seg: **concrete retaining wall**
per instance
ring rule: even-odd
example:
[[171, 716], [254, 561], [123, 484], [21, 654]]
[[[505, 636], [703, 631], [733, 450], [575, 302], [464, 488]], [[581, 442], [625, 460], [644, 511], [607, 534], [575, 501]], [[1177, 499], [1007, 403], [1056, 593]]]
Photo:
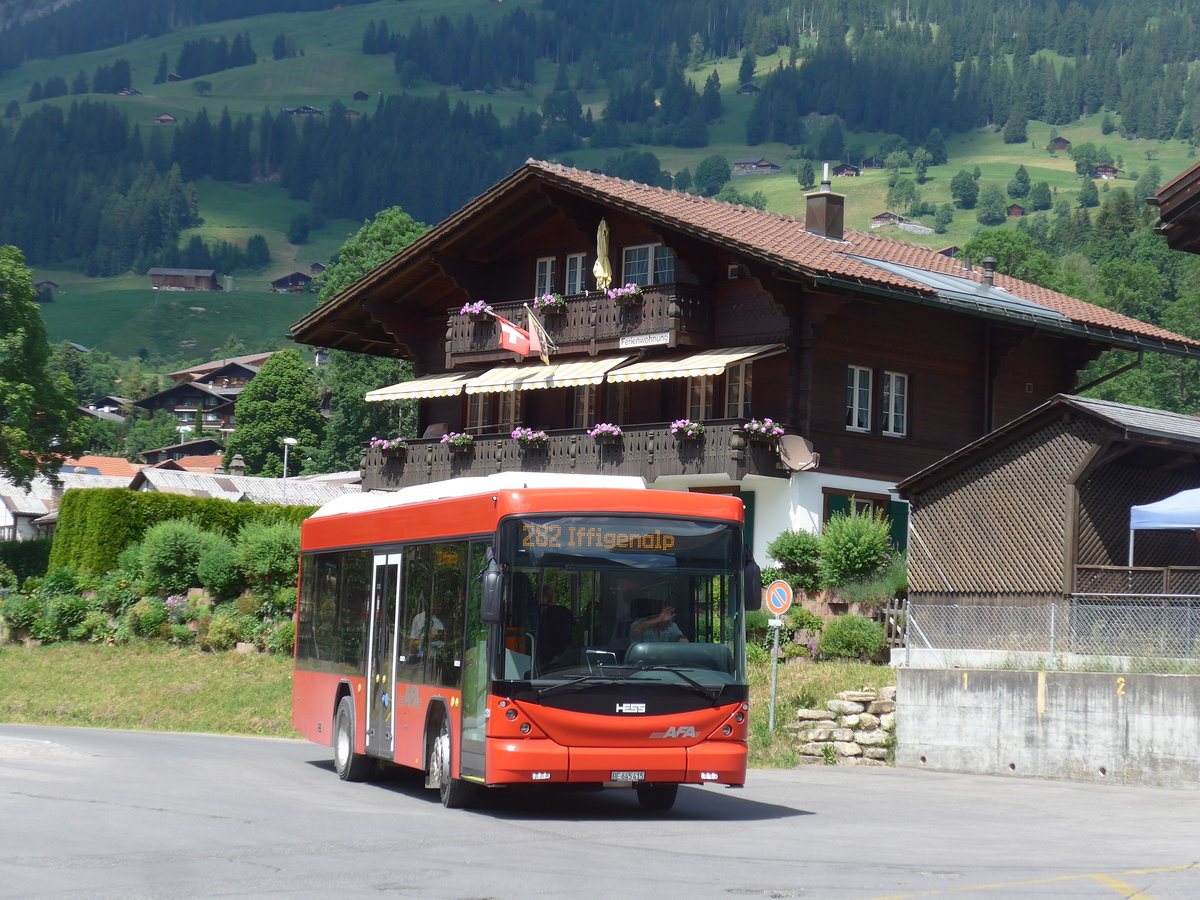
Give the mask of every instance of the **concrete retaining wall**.
[[938, 770], [1200, 788], [1200, 676], [899, 668], [897, 672], [897, 764]]

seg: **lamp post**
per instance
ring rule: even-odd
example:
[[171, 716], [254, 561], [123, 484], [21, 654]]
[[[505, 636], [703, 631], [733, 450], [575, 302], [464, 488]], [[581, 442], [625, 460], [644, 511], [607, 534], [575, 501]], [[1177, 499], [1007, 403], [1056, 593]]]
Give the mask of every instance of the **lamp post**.
[[283, 449], [283, 470], [282, 493], [282, 505], [286, 505], [287, 501], [288, 459], [289, 453], [289, 448], [297, 444], [298, 440], [291, 437], [282, 437]]

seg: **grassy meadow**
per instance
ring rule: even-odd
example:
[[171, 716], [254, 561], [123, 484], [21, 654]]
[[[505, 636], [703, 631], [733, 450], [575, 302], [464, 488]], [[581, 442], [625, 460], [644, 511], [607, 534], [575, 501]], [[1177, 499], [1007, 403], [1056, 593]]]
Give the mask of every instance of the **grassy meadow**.
[[[0, 643], [0, 722], [165, 731], [298, 737], [291, 727], [291, 657], [261, 654], [209, 653], [151, 642], [120, 647], [65, 643], [35, 648]], [[751, 665], [751, 735], [750, 764], [754, 767], [789, 767], [799, 764], [795, 738], [782, 727], [793, 719], [796, 708], [822, 704], [840, 691], [894, 684], [895, 673], [889, 667], [830, 661], [806, 665], [779, 666], [775, 733], [769, 733], [770, 664]]]

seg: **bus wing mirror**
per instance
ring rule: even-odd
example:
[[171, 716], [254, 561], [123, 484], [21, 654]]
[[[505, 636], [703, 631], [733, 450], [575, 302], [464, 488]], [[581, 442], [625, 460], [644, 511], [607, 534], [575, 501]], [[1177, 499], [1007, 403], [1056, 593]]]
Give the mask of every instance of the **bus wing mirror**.
[[745, 555], [743, 572], [744, 582], [744, 602], [746, 611], [756, 611], [761, 609], [763, 588], [761, 570], [748, 548]]
[[489, 550], [488, 565], [481, 575], [482, 585], [481, 620], [484, 624], [495, 624], [501, 622], [502, 603], [504, 588], [504, 577], [499, 564]]

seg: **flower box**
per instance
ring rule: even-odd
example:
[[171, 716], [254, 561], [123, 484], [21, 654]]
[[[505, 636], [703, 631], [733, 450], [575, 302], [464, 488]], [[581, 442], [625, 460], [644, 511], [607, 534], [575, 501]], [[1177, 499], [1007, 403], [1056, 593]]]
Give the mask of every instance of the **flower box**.
[[532, 305], [533, 310], [548, 315], [553, 315], [564, 314], [566, 311], [566, 301], [562, 295], [555, 293], [541, 295], [534, 298]]
[[619, 306], [625, 307], [639, 305], [643, 302], [643, 298], [641, 288], [635, 284], [631, 283], [620, 287], [610, 289], [606, 292], [607, 296], [611, 299]]
[[484, 301], [477, 301], [465, 304], [459, 311], [460, 315], [473, 322], [480, 322], [490, 318], [493, 311], [490, 305]]
[[586, 432], [589, 436], [593, 437], [598, 444], [609, 444], [616, 443], [622, 440], [623, 436], [622, 429], [618, 426], [611, 423], [598, 423]]
[[671, 433], [680, 441], [692, 441], [703, 440], [705, 429], [703, 422], [698, 422], [688, 419], [675, 420], [671, 424]]
[[447, 446], [448, 450], [452, 453], [466, 453], [472, 451], [474, 444], [474, 437], [468, 433], [450, 432], [441, 437], [440, 443]]
[[548, 446], [549, 438], [545, 431], [532, 429], [527, 427], [519, 427], [512, 432], [512, 438], [518, 442], [523, 450], [537, 450], [544, 449]]
[[762, 419], [752, 419], [743, 424], [742, 429], [749, 441], [774, 445], [785, 432], [785, 429], [769, 417]]

